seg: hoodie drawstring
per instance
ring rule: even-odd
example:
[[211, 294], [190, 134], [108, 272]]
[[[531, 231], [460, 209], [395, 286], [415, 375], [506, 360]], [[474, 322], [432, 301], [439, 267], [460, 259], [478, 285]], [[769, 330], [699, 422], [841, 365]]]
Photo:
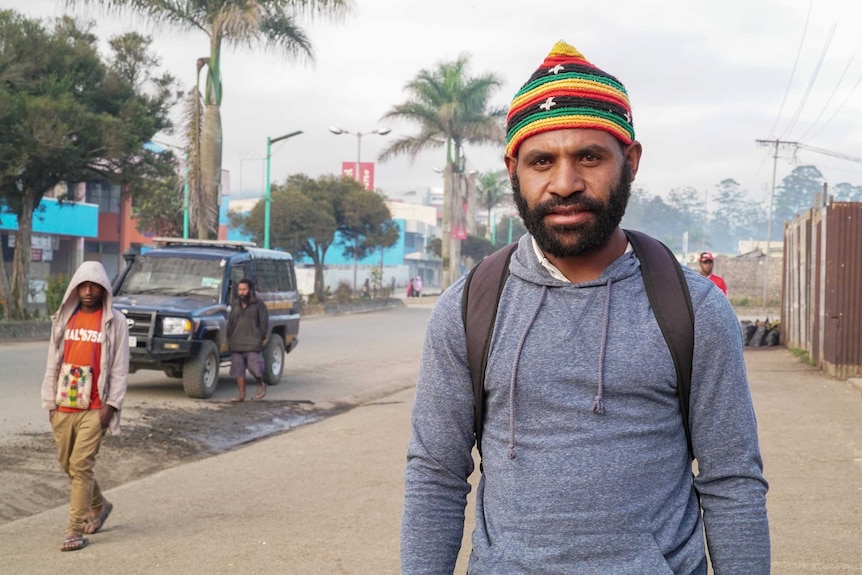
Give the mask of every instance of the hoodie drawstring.
[[507, 455], [508, 459], [511, 460], [515, 458], [514, 439], [515, 427], [514, 402], [515, 382], [521, 353], [527, 336], [532, 326], [535, 321], [542, 306], [548, 290], [547, 286], [543, 286], [541, 296], [528, 324], [522, 336], [516, 349], [513, 366], [511, 370], [509, 404], [509, 430], [510, 434]]
[[601, 415], [605, 413], [603, 401], [603, 375], [609, 325], [609, 318], [611, 295], [611, 287], [614, 279], [608, 278], [607, 285], [602, 337], [600, 347], [598, 374], [598, 383], [597, 392], [591, 412]]

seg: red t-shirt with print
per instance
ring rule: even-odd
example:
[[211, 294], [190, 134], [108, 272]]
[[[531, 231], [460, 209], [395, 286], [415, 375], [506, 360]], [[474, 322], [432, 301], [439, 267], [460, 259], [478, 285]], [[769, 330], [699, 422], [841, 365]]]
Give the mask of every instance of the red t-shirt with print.
[[[102, 309], [88, 313], [78, 309], [67, 323], [64, 338], [64, 347], [63, 362], [71, 365], [92, 367], [93, 373], [93, 382], [89, 409], [100, 409], [102, 405], [98, 389], [98, 384], [100, 369], [101, 344], [104, 340], [102, 317]], [[58, 407], [59, 412], [78, 412], [83, 410], [74, 408]]]

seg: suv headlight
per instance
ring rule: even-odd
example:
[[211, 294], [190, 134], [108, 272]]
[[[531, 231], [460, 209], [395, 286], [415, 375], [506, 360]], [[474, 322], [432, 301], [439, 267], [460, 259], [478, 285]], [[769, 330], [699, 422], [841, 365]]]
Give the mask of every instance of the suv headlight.
[[165, 317], [162, 321], [162, 335], [187, 335], [191, 333], [192, 324], [189, 319], [177, 317]]

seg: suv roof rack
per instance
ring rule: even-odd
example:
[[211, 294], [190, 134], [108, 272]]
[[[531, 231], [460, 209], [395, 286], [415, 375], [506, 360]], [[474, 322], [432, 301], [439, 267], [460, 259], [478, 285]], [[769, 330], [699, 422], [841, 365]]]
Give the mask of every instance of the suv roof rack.
[[254, 242], [245, 241], [223, 240], [209, 240], [184, 238], [156, 237], [152, 240], [158, 244], [168, 245], [191, 245], [208, 246], [232, 248], [236, 249], [240, 248], [257, 247]]

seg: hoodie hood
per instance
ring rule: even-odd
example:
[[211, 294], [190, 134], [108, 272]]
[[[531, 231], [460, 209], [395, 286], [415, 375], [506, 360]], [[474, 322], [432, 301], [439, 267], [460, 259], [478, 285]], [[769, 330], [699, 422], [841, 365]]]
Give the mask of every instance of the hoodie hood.
[[92, 261], [86, 261], [80, 265], [72, 277], [66, 290], [62, 303], [58, 312], [62, 315], [66, 316], [79, 305], [80, 301], [78, 295], [77, 289], [83, 282], [90, 282], [99, 284], [104, 290], [102, 302], [103, 310], [111, 310], [113, 302], [111, 283], [104, 268], [100, 262]]
[[510, 260], [510, 273], [523, 280], [536, 285], [554, 288], [573, 286], [580, 288], [589, 288], [608, 284], [608, 281], [617, 282], [637, 274], [641, 264], [632, 250], [626, 252], [605, 269], [599, 277], [593, 280], [576, 284], [566, 281], [554, 278], [538, 259], [533, 248], [532, 238], [528, 233], [518, 240], [518, 247]]

